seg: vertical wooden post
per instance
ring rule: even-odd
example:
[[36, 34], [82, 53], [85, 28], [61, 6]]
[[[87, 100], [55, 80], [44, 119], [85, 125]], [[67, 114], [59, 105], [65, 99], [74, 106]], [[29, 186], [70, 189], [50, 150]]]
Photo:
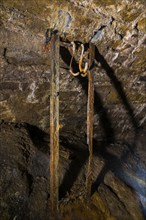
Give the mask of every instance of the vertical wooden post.
[[60, 46], [59, 37], [57, 33], [52, 34], [50, 50], [51, 55], [50, 59], [51, 61], [51, 72], [50, 93], [50, 193], [51, 209], [55, 214], [58, 210], [58, 206], [59, 188], [59, 175], [58, 171], [59, 157], [59, 50]]
[[[89, 150], [89, 157], [88, 168], [87, 172], [86, 183], [87, 199], [90, 199], [91, 193], [92, 180], [93, 176], [92, 178], [93, 171], [92, 173], [93, 165], [93, 129], [94, 111], [94, 80], [93, 69], [90, 69], [88, 73], [88, 95], [87, 112], [87, 142]], [[90, 42], [89, 49], [89, 68], [93, 64], [95, 51], [95, 46], [91, 43]]]

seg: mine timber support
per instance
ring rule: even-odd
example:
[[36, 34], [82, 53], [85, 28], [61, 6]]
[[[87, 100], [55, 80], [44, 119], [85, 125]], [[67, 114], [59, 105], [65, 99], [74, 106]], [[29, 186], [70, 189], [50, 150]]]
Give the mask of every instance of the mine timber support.
[[94, 61], [95, 47], [91, 42], [89, 45], [89, 65], [90, 67], [88, 73], [88, 93], [87, 110], [87, 141], [89, 152], [89, 159], [87, 171], [86, 182], [86, 191], [87, 199], [90, 199], [91, 195], [92, 178], [93, 170], [92, 172], [93, 166], [93, 129], [94, 111], [94, 78], [92, 66]]
[[59, 189], [59, 174], [58, 170], [59, 162], [59, 57], [60, 45], [60, 41], [59, 37], [57, 33], [53, 33], [51, 39], [50, 45], [50, 49], [51, 57], [50, 56], [51, 64], [51, 72], [50, 93], [50, 194], [51, 208], [54, 213], [58, 211], [58, 207]]
[[[50, 40], [50, 51], [51, 57], [50, 55], [51, 65], [51, 71], [50, 94], [50, 196], [51, 208], [54, 213], [58, 212], [59, 189], [59, 169], [58, 171], [59, 165], [59, 64], [60, 46], [63, 44], [60, 42], [60, 38], [57, 32], [52, 32]], [[87, 171], [86, 182], [86, 191], [87, 201], [91, 196], [92, 179], [93, 167], [93, 132], [94, 110], [94, 83], [93, 68], [95, 52], [95, 47], [90, 41], [89, 46], [89, 57], [88, 62], [89, 66], [88, 75], [88, 90], [87, 113], [87, 141], [89, 152], [89, 159]], [[70, 45], [63, 43], [67, 46], [70, 47]]]

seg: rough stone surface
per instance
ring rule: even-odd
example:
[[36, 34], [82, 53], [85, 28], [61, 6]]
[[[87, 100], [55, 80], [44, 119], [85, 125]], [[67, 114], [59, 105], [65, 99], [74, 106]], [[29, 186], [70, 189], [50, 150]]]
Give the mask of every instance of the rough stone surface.
[[[106, 205], [108, 213], [112, 213], [112, 218], [117, 218], [124, 213], [127, 219], [142, 219], [137, 202], [133, 203], [135, 197], [134, 192], [129, 191], [128, 185], [135, 191], [146, 213], [146, 187], [145, 183], [146, 175], [145, 159], [146, 135], [146, 0], [92, 0], [88, 1], [84, 0], [55, 0], [51, 1], [43, 0], [0, 0], [0, 121], [6, 121], [2, 125], [1, 162], [2, 166], [1, 172], [2, 202], [2, 210], [6, 210], [4, 219], [18, 215], [22, 217], [26, 209], [30, 218], [37, 217], [44, 220], [47, 199], [49, 195], [48, 181], [49, 177], [48, 171], [49, 161], [48, 143], [49, 123], [50, 65], [50, 51], [44, 51], [44, 36], [47, 29], [52, 28], [58, 30], [62, 40], [69, 42], [74, 41], [78, 44], [83, 43], [87, 45], [91, 40], [96, 46], [96, 51], [94, 67], [95, 91], [94, 135], [95, 167], [93, 191], [98, 191], [93, 197], [94, 203], [89, 208], [96, 206], [95, 201], [99, 204], [102, 199], [104, 205], [98, 211], [103, 214]], [[87, 78], [73, 77], [69, 72], [69, 66], [71, 58], [71, 49], [61, 45], [60, 53], [60, 143], [66, 148], [61, 148], [61, 159], [61, 168], [60, 180], [62, 197], [74, 187], [72, 183], [68, 183], [68, 175], [74, 183], [77, 178], [79, 189], [85, 181], [85, 173], [87, 162], [86, 127], [87, 97]], [[74, 67], [76, 70], [80, 52], [80, 47], [75, 57]], [[104, 181], [104, 174], [110, 171], [112, 180], [109, 186], [108, 176]], [[127, 202], [123, 188], [130, 197], [129, 201], [130, 207]], [[80, 207], [84, 210], [85, 205], [83, 201]], [[19, 123], [27, 123], [27, 128]], [[45, 132], [46, 141], [42, 141]], [[69, 212], [67, 206], [63, 212]], [[76, 164], [75, 168], [73, 161], [74, 156]], [[80, 173], [80, 178], [74, 173]], [[79, 191], [76, 184], [75, 191]], [[114, 185], [115, 180], [118, 188]], [[72, 208], [77, 207], [75, 203]], [[112, 176], [114, 172], [116, 177]]]
[[[105, 153], [100, 155], [96, 149], [94, 153], [93, 191], [91, 201], [87, 203], [85, 199], [85, 181], [87, 169], [87, 160], [88, 156], [87, 152], [87, 148], [84, 142], [79, 138], [69, 135], [67, 140], [65, 136], [61, 136], [60, 157], [59, 171], [60, 177], [60, 213], [62, 217], [58, 218], [63, 220], [70, 219], [83, 219], [87, 220], [94, 219], [112, 220], [116, 219], [133, 220], [143, 220], [144, 218], [141, 206], [140, 195], [145, 196], [146, 187], [142, 178], [138, 173], [131, 168], [129, 160], [136, 164], [135, 158], [138, 160], [142, 159], [137, 155], [133, 157], [132, 153], [126, 161], [127, 167], [124, 167], [125, 161], [121, 159], [120, 163], [123, 168], [123, 171], [120, 167], [117, 156], [113, 159], [111, 154], [108, 158]], [[2, 220], [15, 219], [51, 219], [49, 207], [49, 143], [48, 135], [36, 127], [33, 127], [27, 124], [1, 123], [0, 128], [0, 164], [1, 168], [0, 173], [0, 215]], [[141, 189], [132, 190], [132, 185], [128, 186], [121, 180], [123, 175], [129, 175], [131, 174], [133, 178], [133, 183], [138, 184]], [[146, 167], [142, 161], [139, 164], [139, 168]], [[110, 166], [111, 163], [110, 158], [113, 162], [112, 166]], [[116, 177], [118, 170], [119, 178]]]
[[[1, 0], [0, 5], [1, 28], [0, 35], [1, 40], [0, 45], [0, 59], [1, 67], [0, 74], [1, 80], [0, 84], [1, 94], [1, 118], [8, 121], [25, 122], [35, 125], [48, 132], [49, 126], [49, 101], [50, 61], [49, 52], [44, 52], [42, 48], [45, 33], [48, 28], [53, 28], [58, 29], [62, 38], [66, 32], [66, 41], [78, 41], [86, 43], [90, 40], [97, 46], [96, 55], [96, 64], [94, 73], [95, 77], [95, 138], [126, 138], [134, 135], [134, 131], [145, 123], [146, 98], [145, 94], [146, 60], [146, 51], [145, 47], [146, 39], [146, 29], [145, 22], [146, 6], [145, 1], [140, 0], [136, 2], [123, 0], [117, 1], [57, 1], [26, 1], [22, 0], [18, 1]], [[68, 131], [84, 135], [86, 132], [86, 125], [87, 79], [73, 78], [68, 71], [70, 59], [70, 53], [67, 48], [62, 47], [61, 52], [60, 103], [60, 127], [62, 132]]]

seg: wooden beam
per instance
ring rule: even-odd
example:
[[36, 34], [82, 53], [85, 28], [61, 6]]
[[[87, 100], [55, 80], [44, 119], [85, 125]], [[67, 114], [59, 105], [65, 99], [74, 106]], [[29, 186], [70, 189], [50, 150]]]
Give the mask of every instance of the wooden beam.
[[[93, 68], [89, 70], [88, 75], [88, 93], [87, 110], [87, 142], [89, 150], [89, 159], [87, 171], [86, 184], [86, 191], [87, 199], [90, 199], [91, 195], [91, 190], [93, 174], [93, 138], [93, 132], [94, 114], [94, 81]], [[91, 42], [89, 45], [89, 67], [91, 67], [94, 61], [95, 51], [95, 47]]]
[[57, 33], [53, 33], [52, 35], [50, 49], [51, 58], [50, 56], [51, 62], [51, 72], [50, 93], [50, 195], [51, 209], [55, 214], [58, 210], [59, 187], [59, 174], [58, 170], [59, 162], [59, 50], [60, 46], [59, 37]]

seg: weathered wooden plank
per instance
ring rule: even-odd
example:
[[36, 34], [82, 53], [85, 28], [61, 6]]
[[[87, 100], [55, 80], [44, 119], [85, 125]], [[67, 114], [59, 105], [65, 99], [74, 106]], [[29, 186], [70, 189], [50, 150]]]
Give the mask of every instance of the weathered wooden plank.
[[[93, 168], [93, 135], [94, 111], [94, 81], [93, 68], [88, 70], [88, 94], [87, 111], [87, 142], [89, 150], [89, 157], [88, 168], [87, 172], [86, 183], [87, 199], [89, 199], [91, 195], [92, 178]], [[89, 49], [89, 67], [91, 67], [94, 61], [95, 48], [93, 44], [91, 43], [90, 42]]]
[[59, 187], [59, 175], [58, 171], [59, 161], [59, 46], [60, 48], [59, 41], [59, 37], [57, 33], [53, 33], [52, 35], [50, 47], [50, 51], [51, 57], [50, 56], [51, 62], [51, 72], [50, 93], [50, 194], [51, 208], [53, 212], [57, 212], [58, 211], [58, 207]]

